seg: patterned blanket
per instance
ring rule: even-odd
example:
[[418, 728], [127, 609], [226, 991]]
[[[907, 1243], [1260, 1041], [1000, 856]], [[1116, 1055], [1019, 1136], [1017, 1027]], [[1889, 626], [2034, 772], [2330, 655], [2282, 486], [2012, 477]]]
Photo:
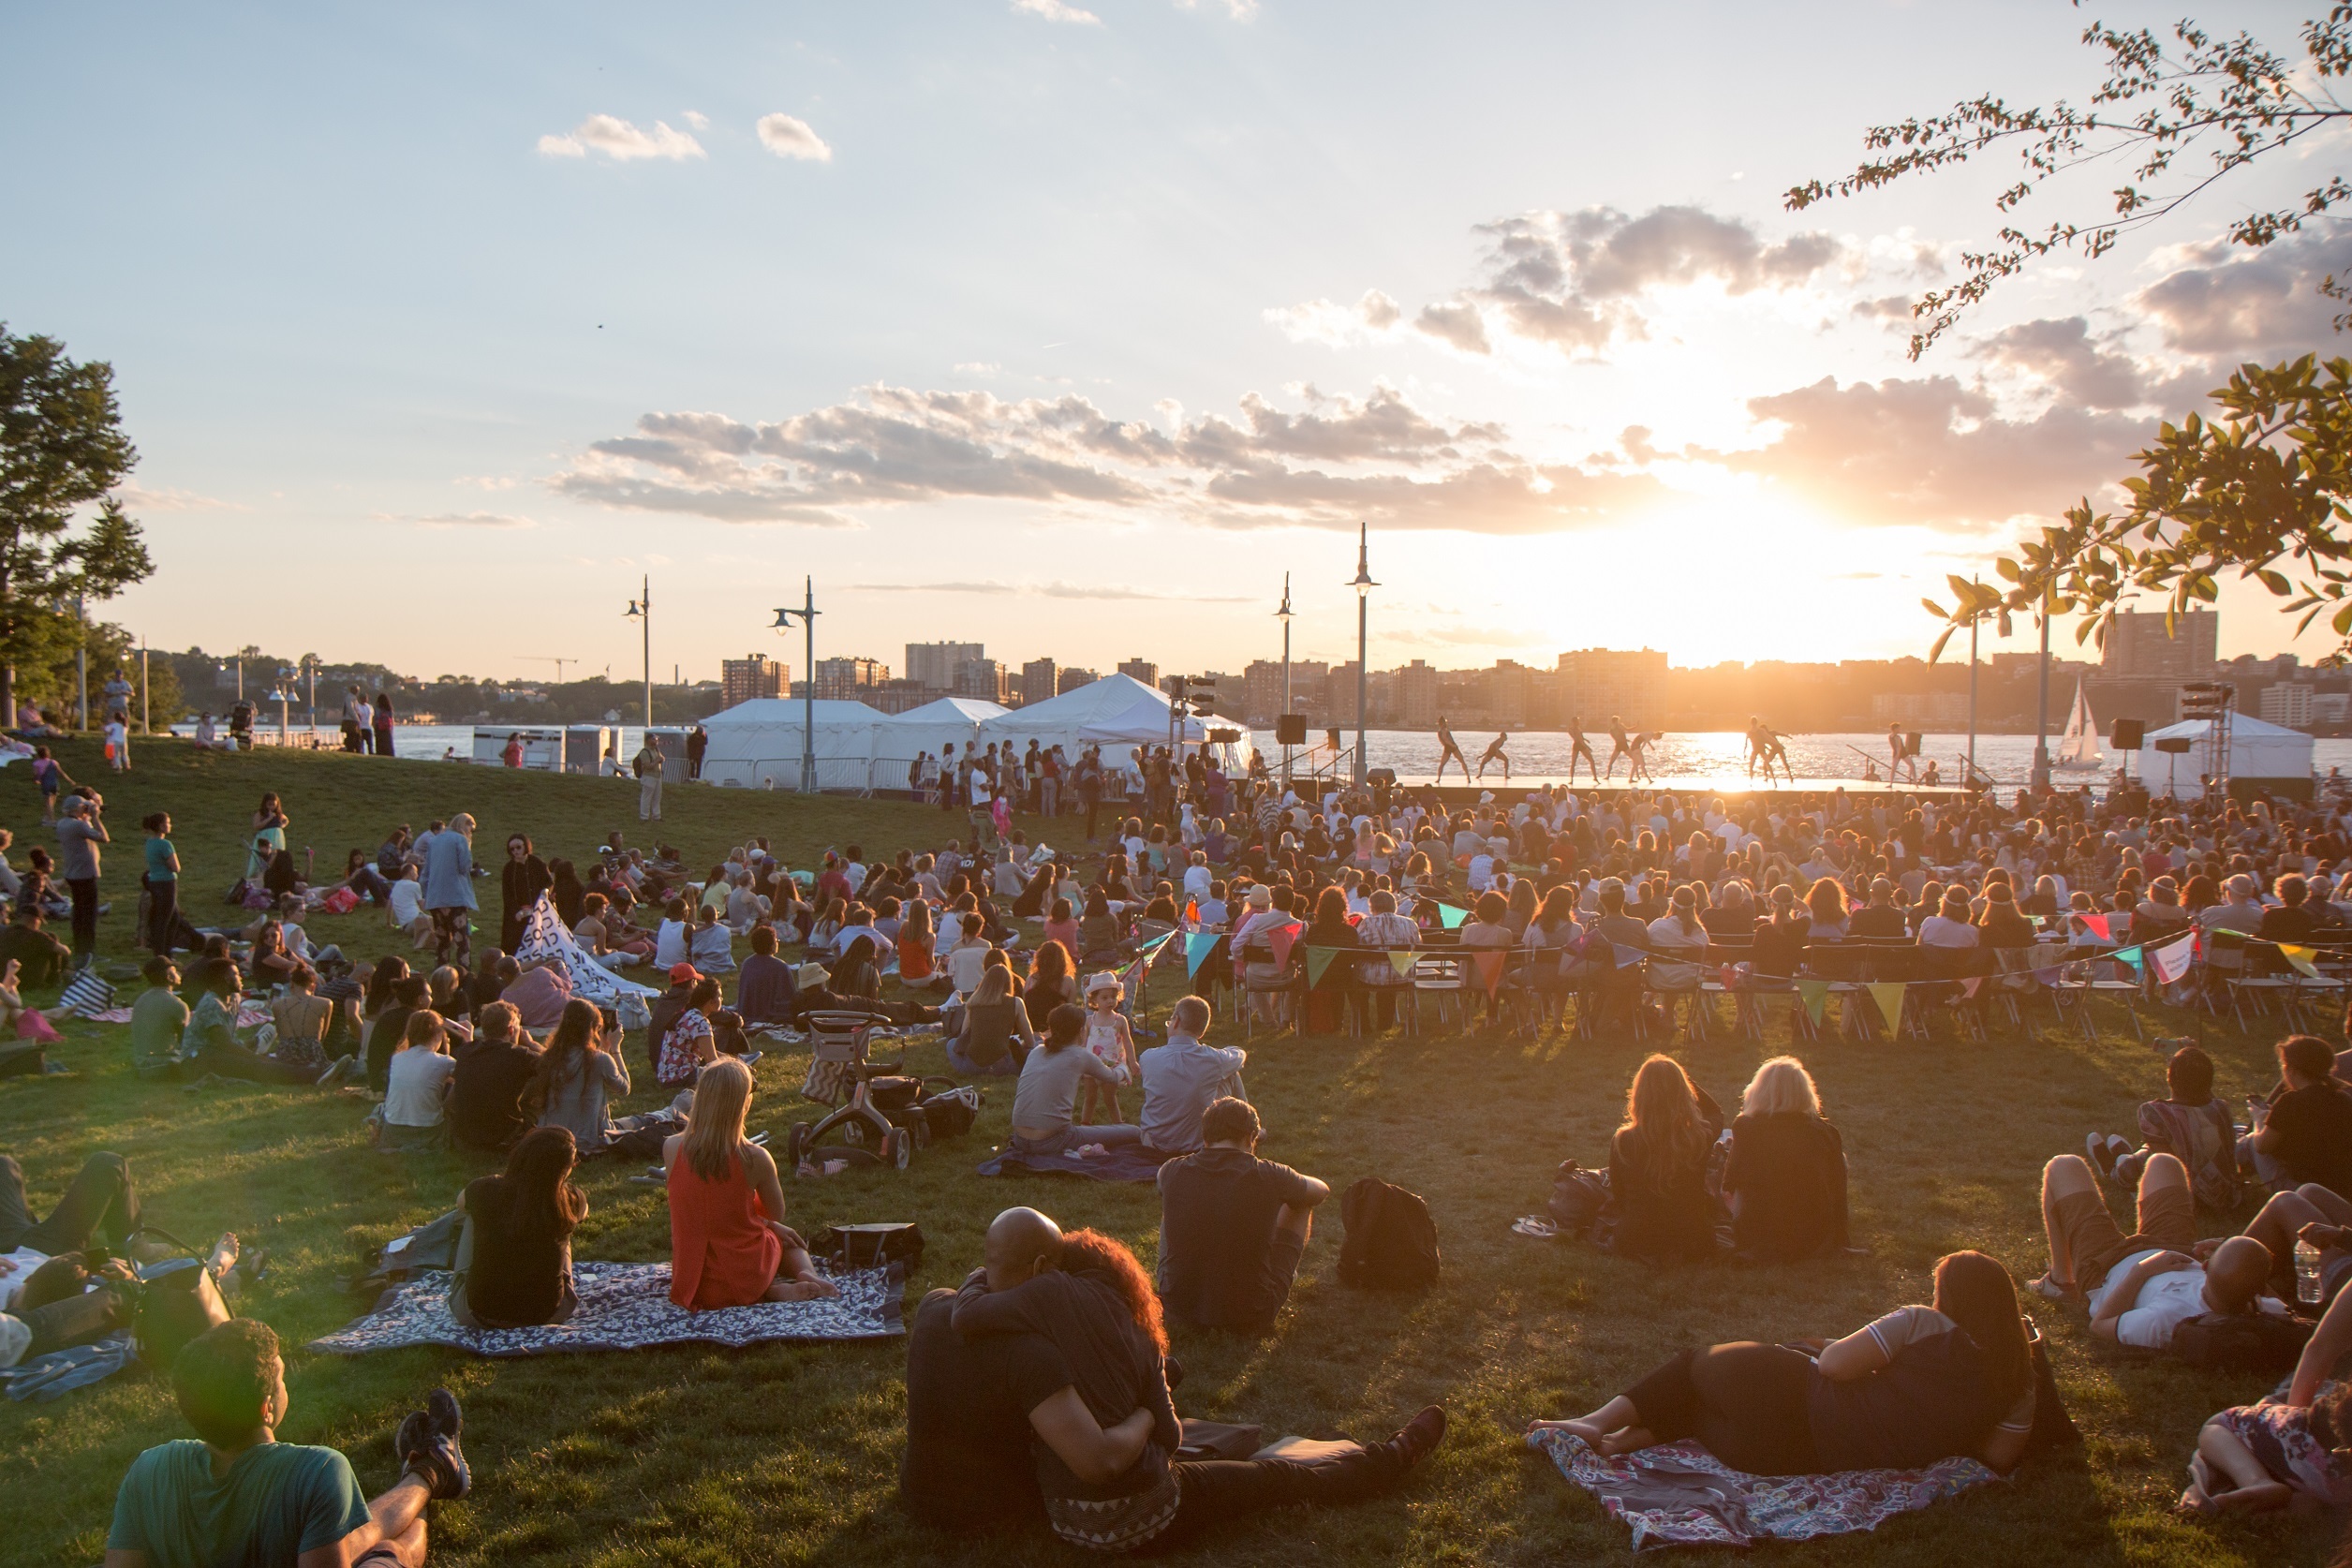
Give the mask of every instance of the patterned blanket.
[[1549, 1429], [1529, 1435], [1528, 1445], [1547, 1454], [1569, 1480], [1595, 1495], [1606, 1512], [1630, 1526], [1635, 1549], [1669, 1545], [1751, 1545], [1760, 1539], [1808, 1540], [1821, 1536], [1873, 1530], [1888, 1519], [1998, 1479], [1996, 1473], [1972, 1458], [1949, 1458], [1917, 1471], [1879, 1470], [1783, 1477], [1758, 1476], [1731, 1470], [1693, 1440], [1605, 1459], [1572, 1434]]
[[1134, 1145], [1116, 1146], [1103, 1155], [1081, 1159], [1061, 1155], [1045, 1156], [1003, 1150], [977, 1167], [980, 1176], [993, 1176], [1023, 1172], [1080, 1176], [1101, 1181], [1126, 1182], [1155, 1182], [1160, 1165], [1168, 1157]]
[[826, 1341], [900, 1336], [904, 1285], [882, 1268], [833, 1274], [843, 1294], [836, 1299], [751, 1306], [690, 1312], [671, 1304], [669, 1265], [587, 1262], [573, 1265], [579, 1308], [570, 1322], [551, 1326], [489, 1331], [469, 1330], [456, 1324], [446, 1308], [451, 1275], [428, 1270], [394, 1289], [372, 1311], [310, 1344], [311, 1350], [350, 1355], [422, 1344], [444, 1345], [490, 1357], [514, 1357], [570, 1352], [628, 1350], [677, 1343], [714, 1343], [734, 1348], [775, 1340]]

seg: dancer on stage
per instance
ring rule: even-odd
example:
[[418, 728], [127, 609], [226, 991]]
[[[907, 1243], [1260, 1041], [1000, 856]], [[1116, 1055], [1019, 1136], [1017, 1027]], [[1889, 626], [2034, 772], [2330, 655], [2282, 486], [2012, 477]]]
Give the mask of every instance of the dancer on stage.
[[1577, 759], [1581, 758], [1589, 768], [1596, 784], [1600, 781], [1601, 774], [1595, 754], [1582, 729], [1580, 716], [1570, 717], [1566, 729], [1573, 744], [1569, 781], [1572, 786], [1575, 780], [1575, 770]]
[[1460, 766], [1465, 782], [1472, 782], [1471, 769], [1465, 755], [1459, 747], [1444, 717], [1442, 714], [1437, 720], [1437, 736], [1442, 748], [1442, 755], [1435, 781], [1442, 781], [1444, 768], [1449, 760]]
[[1632, 746], [1622, 721], [1618, 716], [1612, 715], [1609, 723], [1609, 732], [1612, 737], [1612, 756], [1606, 770], [1606, 777], [1613, 778], [1614, 769], [1620, 758], [1632, 750]]
[[1485, 750], [1478, 768], [1478, 777], [1482, 780], [1487, 767], [1492, 762], [1499, 761], [1502, 767], [1504, 783], [1509, 783], [1511, 765], [1505, 748], [1509, 737], [1507, 729], [1500, 732], [1496, 738]]
[[1753, 778], [1758, 762], [1762, 762], [1766, 765], [1768, 778], [1770, 778], [1770, 732], [1759, 717], [1753, 715], [1746, 729], [1747, 762], [1747, 775]]
[[1635, 732], [1627, 740], [1630, 757], [1629, 783], [1643, 780], [1655, 783], [1655, 777], [1647, 762], [1647, 747], [1652, 741], [1663, 738], [1663, 733]]
[[1917, 770], [1916, 756], [1898, 723], [1890, 724], [1888, 742], [1892, 760], [1887, 777], [1889, 782], [1901, 781], [1907, 774], [1916, 783]]

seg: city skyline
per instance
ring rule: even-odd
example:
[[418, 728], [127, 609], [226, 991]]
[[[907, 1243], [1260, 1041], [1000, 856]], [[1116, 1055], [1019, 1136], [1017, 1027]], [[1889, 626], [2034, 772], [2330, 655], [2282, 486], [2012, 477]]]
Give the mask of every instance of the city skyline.
[[[1854, 164], [1866, 125], [1990, 91], [2021, 102], [2081, 91], [2093, 67], [2067, 7], [1995, 0], [1968, 30], [1897, 3], [1613, 10], [1502, 3], [1433, 16], [1402, 4], [717, 7], [667, 20], [657, 49], [634, 12], [586, 6], [564, 20], [430, 6], [284, 26], [157, 7], [13, 12], [0, 27], [21, 71], [0, 125], [48, 152], [0, 173], [26, 222], [0, 234], [7, 322], [112, 363], [139, 464], [125, 493], [159, 570], [101, 613], [164, 647], [244, 643], [259, 571], [290, 568], [318, 591], [267, 595], [288, 642], [361, 638], [367, 659], [523, 676], [552, 659], [626, 675], [640, 645], [621, 609], [653, 577], [653, 665], [717, 668], [815, 578], [820, 658], [958, 639], [1106, 670], [1146, 646], [1230, 670], [1280, 651], [1273, 609], [1291, 574], [1299, 658], [1353, 658], [1350, 531], [1371, 525], [1373, 662], [1546, 659], [1565, 646], [1668, 645], [1688, 660], [1868, 658], [1922, 652], [1936, 631], [1917, 604], [2081, 496], [2109, 501], [2135, 449], [2241, 362], [2333, 347], [2323, 244], [2299, 236], [2255, 253], [2218, 241], [2238, 208], [2295, 187], [2295, 169], [2265, 167], [2094, 265], [2050, 266], [2017, 282], [1920, 362], [1906, 359], [1907, 306], [1981, 237], [1998, 166], [1794, 215], [1781, 193]], [[2226, 582], [2224, 654], [2297, 646], [2259, 589]], [[1677, 64], [1694, 91], [1662, 122], [1649, 71], [1585, 68], [1612, 59]], [[402, 583], [432, 585], [424, 613], [400, 614]], [[411, 87], [427, 73], [444, 86], [422, 118]], [[2152, 3], [2105, 20], [2167, 25]]]

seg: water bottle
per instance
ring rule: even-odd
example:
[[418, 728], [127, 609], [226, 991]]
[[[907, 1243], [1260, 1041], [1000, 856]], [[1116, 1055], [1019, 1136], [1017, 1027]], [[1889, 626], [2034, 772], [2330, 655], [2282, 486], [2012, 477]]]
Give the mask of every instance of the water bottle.
[[2299, 1239], [2293, 1249], [2298, 1299], [2302, 1306], [2316, 1308], [2321, 1304], [2323, 1290], [2321, 1268], [2322, 1250], [2311, 1241]]

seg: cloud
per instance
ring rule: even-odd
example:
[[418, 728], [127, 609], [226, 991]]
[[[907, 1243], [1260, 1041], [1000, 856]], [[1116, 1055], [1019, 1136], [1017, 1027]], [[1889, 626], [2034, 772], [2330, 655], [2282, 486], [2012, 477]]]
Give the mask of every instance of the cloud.
[[410, 520], [418, 526], [432, 528], [466, 528], [524, 529], [537, 527], [536, 521], [528, 517], [513, 514], [483, 512], [446, 513], [416, 517]]
[[2153, 422], [2063, 402], [2032, 418], [2004, 419], [1990, 394], [1948, 376], [1839, 385], [1832, 377], [1785, 392], [1749, 400], [1751, 414], [1780, 426], [1777, 439], [1760, 449], [1729, 452], [1687, 449], [1682, 456], [1761, 478], [1851, 522], [1961, 527], [1995, 524], [2021, 516], [2051, 516], [2119, 477], [2153, 431]]
[[689, 110], [684, 111], [684, 117], [694, 130], [706, 129], [710, 123], [708, 116], [697, 111]]
[[568, 134], [541, 136], [537, 148], [544, 155], [582, 158], [593, 150], [617, 162], [647, 159], [686, 160], [708, 155], [693, 135], [674, 129], [658, 120], [651, 131], [643, 130], [629, 121], [607, 114], [592, 114]]
[[1013, 11], [1032, 15], [1047, 22], [1088, 25], [1101, 25], [1100, 18], [1091, 12], [1066, 4], [1064, 0], [1013, 0]]
[[2138, 361], [2091, 336], [2086, 319], [2079, 316], [2064, 318], [2042, 318], [2009, 326], [1971, 346], [1970, 355], [2034, 375], [2052, 386], [2063, 398], [2090, 409], [2117, 409], [2140, 406], [2149, 400], [2150, 387]]
[[171, 487], [152, 488], [129, 481], [118, 486], [114, 494], [132, 513], [217, 511], [244, 512], [252, 510], [249, 506]]
[[1169, 601], [1194, 603], [1253, 603], [1249, 596], [1217, 596], [1188, 593], [1163, 593], [1110, 585], [1079, 584], [1058, 581], [1028, 584], [1009, 584], [993, 580], [968, 582], [849, 584], [849, 590], [895, 593], [913, 592], [1002, 597], [1006, 596], [1037, 597], [1067, 600]]
[[1651, 477], [1537, 463], [1514, 451], [1501, 426], [1433, 419], [1394, 389], [1379, 385], [1360, 398], [1297, 388], [1294, 408], [1248, 393], [1233, 417], [1159, 408], [1164, 426], [1111, 417], [1080, 395], [1006, 400], [984, 392], [914, 390], [870, 386], [851, 400], [771, 422], [748, 423], [717, 413], [648, 413], [630, 434], [599, 441], [549, 482], [557, 495], [615, 508], [736, 521], [860, 526], [875, 510], [947, 501], [1012, 501], [1083, 516], [1172, 520], [1225, 528], [1284, 526], [1353, 528], [1359, 518], [1380, 525], [1492, 533], [1533, 533], [1602, 518], [1657, 498], [1664, 490]]
[[[1252, 22], [1258, 13], [1259, 6], [1258, 0], [1223, 0], [1223, 7], [1232, 20], [1238, 22]], [[1190, 10], [1197, 8], [1198, 0], [1175, 0], [1177, 8]]]
[[[1615, 343], [1647, 336], [1646, 298], [1659, 291], [1712, 282], [1731, 295], [1800, 288], [1832, 266], [1852, 260], [1840, 240], [1812, 230], [1769, 242], [1743, 220], [1718, 216], [1697, 206], [1674, 204], [1634, 216], [1611, 208], [1531, 212], [1477, 226], [1488, 247], [1470, 285], [1418, 310], [1410, 329], [1467, 355], [1486, 356], [1507, 340], [1577, 357], [1597, 357]], [[1322, 300], [1266, 312], [1268, 318], [1295, 339], [1342, 344], [1388, 334], [1402, 316], [1394, 303], [1375, 289], [1351, 309]]]
[[762, 116], [757, 123], [757, 132], [761, 142], [777, 156], [789, 159], [830, 162], [833, 155], [833, 150], [806, 122], [788, 114], [777, 112]]
[[2320, 282], [2333, 271], [2330, 247], [2318, 236], [2296, 236], [2253, 252], [2218, 242], [2182, 252], [2192, 264], [2173, 272], [2136, 294], [2131, 303], [2161, 330], [2167, 347], [2179, 353], [2224, 356], [2232, 361], [2300, 353], [2337, 338], [2331, 320], [2345, 306], [2318, 292]]

